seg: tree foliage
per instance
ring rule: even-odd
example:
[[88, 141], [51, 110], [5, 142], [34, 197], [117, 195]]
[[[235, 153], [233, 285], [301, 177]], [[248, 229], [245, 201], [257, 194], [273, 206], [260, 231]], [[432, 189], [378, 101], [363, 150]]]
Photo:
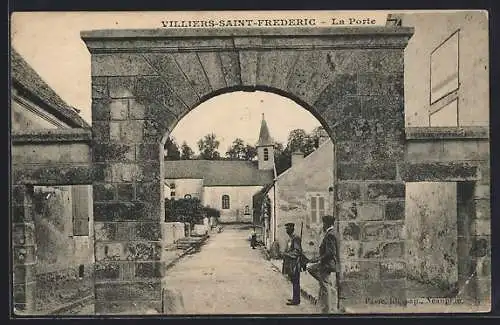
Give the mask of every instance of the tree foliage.
[[194, 158], [194, 152], [188, 144], [184, 141], [181, 146], [181, 150], [180, 157], [181, 160], [189, 160]]
[[256, 157], [257, 153], [257, 148], [249, 144], [245, 144], [244, 140], [240, 138], [236, 138], [232, 143], [232, 144], [228, 149], [225, 154], [227, 159], [236, 160], [252, 160]]
[[220, 142], [214, 133], [206, 134], [202, 139], [200, 139], [197, 143], [200, 154], [199, 155], [199, 159], [210, 160], [218, 160], [221, 158], [220, 154], [217, 150], [220, 144]]
[[178, 145], [173, 137], [169, 137], [166, 141], [164, 146], [165, 154], [165, 158], [168, 160], [177, 160], [181, 159], [181, 156]]
[[203, 223], [203, 217], [213, 217], [220, 218], [220, 211], [216, 209], [209, 207], [203, 206], [198, 198], [184, 198], [176, 200], [172, 198], [173, 199], [165, 199], [165, 218], [167, 222], [179, 222], [190, 223], [191, 225]]

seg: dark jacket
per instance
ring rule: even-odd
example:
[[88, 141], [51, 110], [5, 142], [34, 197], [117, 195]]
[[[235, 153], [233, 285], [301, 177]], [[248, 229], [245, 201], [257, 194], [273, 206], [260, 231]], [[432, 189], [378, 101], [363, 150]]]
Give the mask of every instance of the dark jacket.
[[285, 249], [283, 253], [283, 264], [282, 273], [291, 276], [295, 276], [300, 274], [300, 258], [302, 255], [301, 238], [294, 234], [288, 241]]
[[340, 272], [340, 267], [337, 240], [334, 229], [329, 229], [325, 235], [321, 243], [319, 250], [319, 262], [322, 268], [323, 267], [325, 271], [332, 272]]

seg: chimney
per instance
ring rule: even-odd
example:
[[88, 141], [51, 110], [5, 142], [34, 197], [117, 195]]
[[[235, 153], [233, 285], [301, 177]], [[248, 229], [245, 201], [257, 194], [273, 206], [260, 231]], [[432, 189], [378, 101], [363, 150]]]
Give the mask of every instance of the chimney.
[[297, 152], [293, 152], [291, 158], [291, 164], [292, 168], [294, 166], [304, 159], [304, 153], [303, 153], [299, 151], [295, 151]]

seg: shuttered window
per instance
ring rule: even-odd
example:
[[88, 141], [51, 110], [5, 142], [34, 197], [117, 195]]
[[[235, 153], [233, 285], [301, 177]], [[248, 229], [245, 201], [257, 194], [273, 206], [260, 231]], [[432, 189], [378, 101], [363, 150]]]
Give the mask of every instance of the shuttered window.
[[326, 212], [325, 203], [325, 199], [326, 195], [320, 194], [309, 194], [309, 201], [310, 223], [313, 224], [321, 222], [322, 217], [324, 216]]
[[86, 185], [80, 185], [78, 186], [72, 186], [72, 190], [73, 224], [73, 236], [89, 236], [89, 202], [90, 196]]

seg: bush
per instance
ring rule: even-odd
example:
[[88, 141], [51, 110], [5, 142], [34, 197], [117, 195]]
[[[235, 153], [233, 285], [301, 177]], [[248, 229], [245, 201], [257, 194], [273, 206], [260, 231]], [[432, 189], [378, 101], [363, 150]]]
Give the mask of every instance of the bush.
[[190, 223], [191, 225], [204, 223], [203, 222], [204, 217], [213, 217], [220, 218], [220, 211], [216, 209], [202, 206], [200, 200], [196, 198], [185, 198], [177, 200], [171, 199], [165, 199], [165, 222], [179, 222]]

